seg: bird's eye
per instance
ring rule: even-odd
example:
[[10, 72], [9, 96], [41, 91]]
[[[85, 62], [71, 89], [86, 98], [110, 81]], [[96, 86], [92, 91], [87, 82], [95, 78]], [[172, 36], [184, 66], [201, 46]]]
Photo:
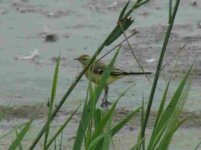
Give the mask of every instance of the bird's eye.
[[84, 60], [86, 60], [86, 57], [81, 58]]

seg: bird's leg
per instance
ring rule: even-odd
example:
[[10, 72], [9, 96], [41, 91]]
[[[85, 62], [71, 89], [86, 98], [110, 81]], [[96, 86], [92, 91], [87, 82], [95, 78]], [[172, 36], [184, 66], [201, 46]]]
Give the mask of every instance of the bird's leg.
[[113, 104], [111, 102], [107, 101], [108, 91], [109, 91], [109, 87], [106, 85], [104, 89], [105, 93], [104, 91], [104, 98], [103, 96], [101, 107], [108, 107], [106, 106]]

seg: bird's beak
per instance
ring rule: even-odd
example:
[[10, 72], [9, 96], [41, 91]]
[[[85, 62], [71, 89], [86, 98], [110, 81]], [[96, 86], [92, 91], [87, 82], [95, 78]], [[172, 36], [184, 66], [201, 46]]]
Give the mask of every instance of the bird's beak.
[[72, 58], [75, 60], [79, 60], [79, 58]]

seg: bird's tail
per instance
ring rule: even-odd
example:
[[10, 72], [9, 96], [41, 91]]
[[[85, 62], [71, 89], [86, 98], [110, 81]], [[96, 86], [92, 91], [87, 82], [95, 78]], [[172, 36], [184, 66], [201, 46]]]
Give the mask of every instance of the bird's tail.
[[123, 72], [123, 75], [147, 75], [152, 74], [152, 72]]

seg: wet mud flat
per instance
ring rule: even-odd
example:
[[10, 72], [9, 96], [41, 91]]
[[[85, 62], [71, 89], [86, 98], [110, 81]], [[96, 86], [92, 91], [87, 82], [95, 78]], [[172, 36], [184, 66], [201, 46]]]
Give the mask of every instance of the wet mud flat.
[[[26, 122], [31, 118], [34, 120], [31, 130], [28, 133], [22, 145], [24, 145], [28, 147], [32, 141], [46, 121], [46, 117], [48, 112], [46, 106], [39, 105], [41, 106], [36, 106], [32, 107], [28, 106], [14, 107], [16, 108], [2, 107], [0, 109], [0, 113], [5, 114], [1, 122], [0, 126], [1, 136], [2, 136], [12, 130], [16, 127]], [[183, 150], [193, 149], [198, 142], [199, 142], [201, 138], [200, 134], [201, 128], [201, 114], [197, 113], [187, 112], [182, 112], [180, 119], [187, 117], [185, 116], [190, 116], [188, 120], [184, 122], [184, 123], [176, 133], [172, 143], [171, 146], [174, 149], [185, 149]], [[133, 146], [134, 143], [140, 130], [140, 118], [141, 114], [139, 112], [115, 137], [114, 135], [113, 141], [114, 145], [111, 146], [111, 149], [120, 149], [126, 149]], [[81, 112], [77, 112], [65, 130], [63, 135], [66, 141], [63, 147], [72, 149], [72, 145], [75, 138], [76, 130], [80, 120]], [[54, 120], [52, 124], [51, 131], [55, 131], [74, 111], [67, 111], [64, 109], [62, 109]], [[113, 125], [120, 121], [127, 115], [131, 112], [124, 109], [117, 109], [113, 116]], [[148, 138], [154, 125], [154, 121], [156, 117], [157, 112], [151, 112], [151, 115], [148, 124], [146, 137]], [[0, 142], [3, 147], [6, 149], [11, 141], [10, 139], [15, 137], [14, 133], [3, 138]], [[43, 142], [42, 142], [37, 145], [38, 150], [43, 148]], [[180, 139], [182, 136], [182, 140]]]
[[[3, 114], [3, 119], [7, 120], [8, 121], [16, 118], [21, 119], [35, 119], [33, 120], [41, 119], [45, 121], [47, 118], [48, 109], [46, 106], [42, 105], [38, 106], [28, 106], [8, 107], [0, 107], [0, 114]], [[180, 116], [180, 118], [181, 120], [188, 116], [189, 116], [189, 119], [185, 121], [185, 123], [181, 126], [184, 128], [189, 128], [193, 127], [197, 128], [201, 128], [201, 116], [200, 112], [188, 112], [183, 111]], [[114, 114], [113, 119], [114, 122], [117, 122], [122, 120], [125, 116], [131, 112], [131, 111], [121, 108], [117, 108], [117, 109]], [[128, 122], [128, 126], [132, 127], [133, 126], [140, 126], [140, 111], [129, 124]], [[66, 117], [73, 113], [73, 109], [72, 111], [68, 111], [64, 109], [63, 109], [59, 111], [57, 116], [56, 119], [58, 119], [63, 116], [63, 117], [66, 116]], [[157, 111], [152, 111], [150, 117], [150, 121], [148, 124], [148, 125], [150, 128], [154, 126], [154, 122], [156, 118], [157, 114]], [[80, 118], [81, 114], [81, 112], [77, 112], [79, 113], [76, 113], [75, 118]]]

